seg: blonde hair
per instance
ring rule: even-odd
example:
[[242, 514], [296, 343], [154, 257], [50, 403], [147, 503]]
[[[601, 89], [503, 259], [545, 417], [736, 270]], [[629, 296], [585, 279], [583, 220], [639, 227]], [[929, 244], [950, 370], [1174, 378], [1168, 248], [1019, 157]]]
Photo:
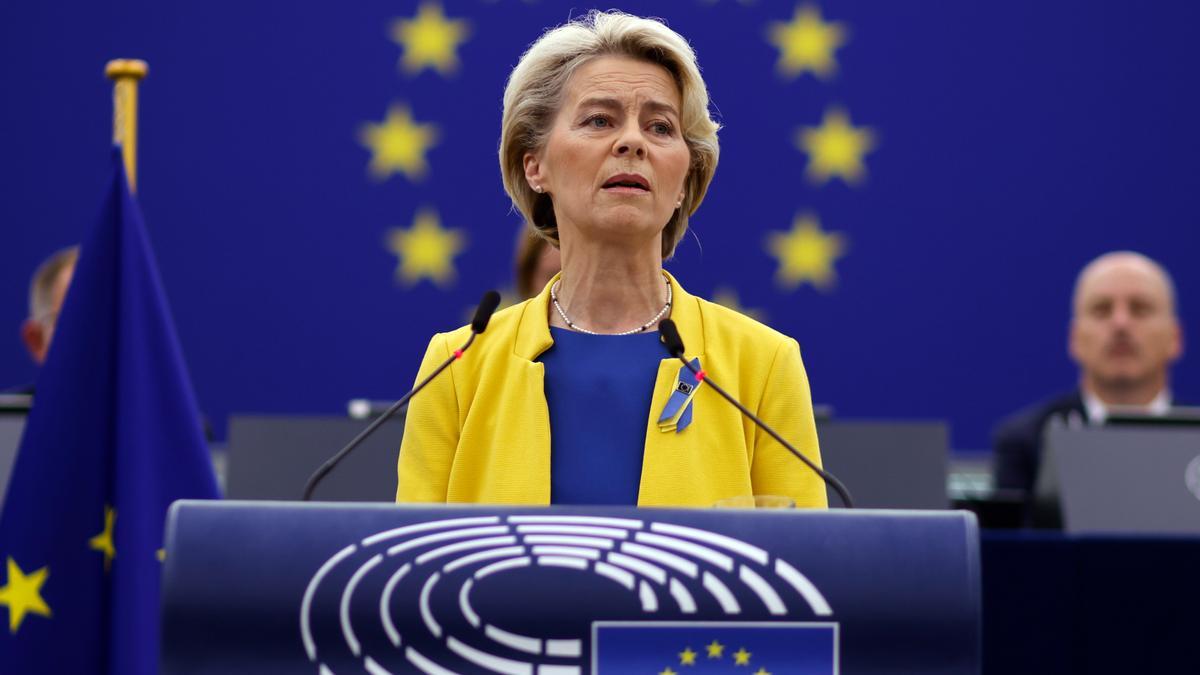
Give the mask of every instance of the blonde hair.
[[550, 195], [535, 193], [525, 177], [524, 155], [543, 149], [562, 101], [568, 79], [580, 65], [594, 58], [607, 55], [626, 56], [661, 66], [672, 75], [682, 95], [681, 130], [692, 161], [685, 181], [682, 206], [674, 211], [663, 232], [662, 259], [670, 258], [687, 229], [689, 216], [700, 206], [717, 167], [719, 154], [718, 125], [710, 116], [708, 92], [697, 65], [694, 52], [685, 39], [658, 20], [642, 18], [615, 11], [595, 11], [544, 33], [524, 54], [511, 73], [505, 90], [499, 156], [504, 187], [515, 206], [541, 236], [558, 246], [558, 230]]

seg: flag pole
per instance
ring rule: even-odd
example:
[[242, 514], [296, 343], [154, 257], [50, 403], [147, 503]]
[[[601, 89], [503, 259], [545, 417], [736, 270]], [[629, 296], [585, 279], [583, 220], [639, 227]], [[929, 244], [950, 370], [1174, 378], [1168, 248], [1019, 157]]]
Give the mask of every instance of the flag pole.
[[137, 106], [138, 83], [148, 74], [148, 67], [145, 61], [134, 59], [117, 59], [107, 62], [105, 69], [105, 76], [114, 81], [113, 92], [113, 143], [121, 145], [125, 167], [131, 192], [136, 192]]

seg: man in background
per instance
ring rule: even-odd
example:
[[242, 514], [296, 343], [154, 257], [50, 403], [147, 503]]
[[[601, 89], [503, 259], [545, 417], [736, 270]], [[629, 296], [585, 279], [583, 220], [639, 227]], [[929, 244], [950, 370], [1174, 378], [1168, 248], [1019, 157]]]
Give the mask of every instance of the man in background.
[[1002, 422], [995, 435], [993, 461], [995, 485], [998, 489], [1019, 490], [1030, 496], [1034, 488], [1042, 455], [1042, 433], [1051, 419], [1060, 419], [1070, 426], [1103, 423], [1112, 409], [1156, 415], [1167, 414], [1172, 404], [1168, 369], [1183, 353], [1183, 338], [1176, 311], [1174, 283], [1160, 264], [1138, 253], [1123, 251], [1104, 254], [1084, 267], [1075, 284], [1069, 339], [1069, 355], [1080, 367], [1080, 382], [1077, 391], [1020, 411]]
[[45, 360], [52, 340], [57, 319], [73, 275], [79, 252], [77, 245], [58, 251], [40, 264], [32, 276], [29, 293], [29, 317], [22, 323], [20, 331], [21, 338], [34, 362], [40, 366]]

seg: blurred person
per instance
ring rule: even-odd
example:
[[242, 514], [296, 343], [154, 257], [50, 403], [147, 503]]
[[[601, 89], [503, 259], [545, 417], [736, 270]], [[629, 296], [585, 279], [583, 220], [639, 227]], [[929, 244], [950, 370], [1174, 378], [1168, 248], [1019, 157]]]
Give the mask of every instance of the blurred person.
[[[35, 364], [42, 365], [48, 354], [58, 317], [73, 276], [79, 253], [79, 246], [71, 246], [58, 251], [43, 261], [36, 269], [31, 279], [29, 291], [29, 314], [20, 327], [20, 337]], [[20, 393], [33, 393], [33, 384], [11, 390]]]
[[[700, 385], [663, 348], [655, 329], [668, 316], [676, 323], [691, 358], [815, 462], [820, 461], [808, 383], [796, 341], [744, 316], [689, 294], [662, 268], [686, 230], [689, 216], [699, 208], [718, 163], [717, 124], [709, 114], [707, 89], [688, 41], [660, 22], [615, 12], [594, 12], [544, 33], [521, 57], [505, 89], [499, 154], [504, 188], [527, 222], [561, 254], [562, 271], [534, 298], [498, 312], [470, 352], [410, 403], [398, 465], [397, 501], [526, 504], [598, 504], [708, 506], [727, 498], [766, 494], [786, 496], [802, 507], [826, 507], [823, 481], [734, 408]], [[424, 378], [466, 340], [469, 328], [433, 336], [417, 378]]]
[[[29, 294], [29, 316], [22, 324], [20, 331], [22, 340], [34, 363], [40, 366], [45, 362], [50, 348], [58, 318], [74, 275], [80, 249], [75, 245], [57, 251], [39, 265], [31, 278]], [[201, 413], [201, 418], [206, 440], [213, 441], [213, 430], [209, 419]], [[31, 384], [11, 389], [5, 393], [35, 394], [35, 386]]]
[[515, 258], [514, 273], [515, 287], [520, 300], [530, 299], [542, 291], [561, 269], [561, 256], [559, 250], [545, 238], [527, 228], [523, 228], [519, 235]]
[[1029, 497], [1034, 489], [1041, 461], [1043, 432], [1051, 420], [1058, 419], [1071, 426], [1102, 424], [1112, 410], [1164, 415], [1171, 408], [1170, 367], [1183, 354], [1183, 337], [1176, 309], [1175, 286], [1164, 267], [1140, 253], [1120, 251], [1104, 254], [1087, 264], [1079, 274], [1074, 288], [1068, 346], [1070, 358], [1080, 367], [1079, 389], [1018, 412], [1000, 423], [994, 438], [993, 468], [996, 488], [1022, 491]]

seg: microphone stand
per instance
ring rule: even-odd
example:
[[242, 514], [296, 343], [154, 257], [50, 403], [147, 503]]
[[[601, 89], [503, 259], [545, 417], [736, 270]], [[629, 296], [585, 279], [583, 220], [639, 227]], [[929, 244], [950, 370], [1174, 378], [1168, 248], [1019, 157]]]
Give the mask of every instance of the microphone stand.
[[312, 474], [305, 485], [302, 501], [310, 501], [316, 486], [338, 463], [395, 414], [406, 405], [410, 399], [456, 360], [461, 358], [479, 334], [484, 332], [492, 314], [500, 303], [500, 295], [494, 291], [488, 291], [483, 297], [471, 322], [471, 333], [466, 342], [432, 372], [372, 422], [342, 449], [328, 460]]
[[706, 382], [721, 396], [737, 408], [806, 465], [826, 482], [837, 493], [845, 508], [854, 508], [852, 499], [847, 489], [837, 478], [814, 463], [773, 429], [717, 384], [703, 371], [692, 365], [684, 356], [684, 346], [673, 321], [666, 319], [659, 326], [665, 344], [670, 354], [680, 360], [689, 371], [693, 373], [697, 382]]

